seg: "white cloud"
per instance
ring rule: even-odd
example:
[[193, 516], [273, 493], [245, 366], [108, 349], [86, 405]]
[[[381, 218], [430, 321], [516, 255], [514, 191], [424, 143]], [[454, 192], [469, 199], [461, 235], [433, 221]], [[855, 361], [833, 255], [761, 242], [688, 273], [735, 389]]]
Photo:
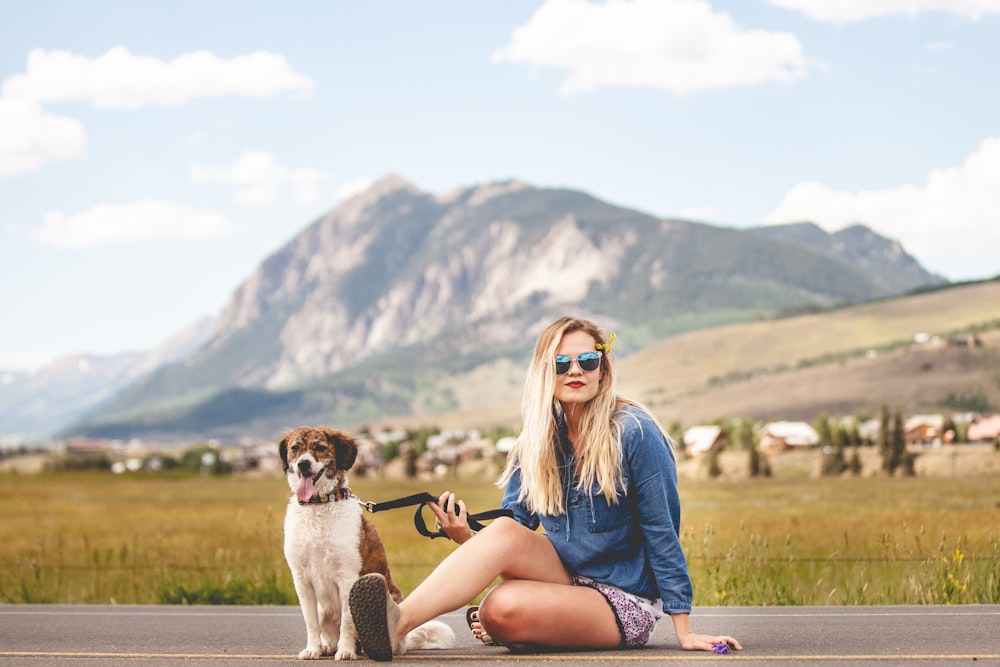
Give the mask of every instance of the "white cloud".
[[914, 16], [920, 13], [929, 11], [948, 12], [964, 18], [978, 20], [990, 14], [1000, 14], [1000, 0], [769, 0], [772, 5], [799, 11], [814, 20], [838, 24], [857, 22], [894, 15], [905, 15]]
[[70, 159], [82, 156], [86, 147], [86, 134], [81, 124], [73, 119], [46, 112], [33, 101], [0, 96], [0, 178], [37, 170], [43, 162], [51, 160]]
[[905, 185], [885, 189], [854, 192], [839, 191], [814, 181], [800, 183], [790, 190], [776, 209], [762, 219], [765, 224], [811, 221], [831, 231], [856, 223], [862, 223], [887, 236], [901, 241], [906, 249], [932, 270], [954, 278], [982, 278], [1000, 274], [1000, 175], [1000, 137], [991, 137], [983, 141], [961, 166], [930, 171], [924, 186]]
[[508, 45], [496, 51], [491, 58], [492, 62], [526, 63], [566, 70], [570, 73], [560, 89], [565, 93], [591, 92], [602, 86], [622, 86], [663, 88], [681, 94], [702, 90], [755, 85], [770, 82], [787, 83], [805, 75], [806, 67], [801, 44], [791, 33], [742, 29], [734, 24], [728, 14], [713, 11], [706, 0], [610, 0], [603, 4], [594, 4], [585, 0], [548, 0], [534, 14], [527, 24], [515, 29]]
[[263, 51], [223, 59], [208, 51], [198, 51], [182, 55], [170, 61], [131, 54], [127, 48], [118, 45], [95, 59], [61, 50], [33, 50], [28, 57], [26, 72], [12, 76], [3, 83], [3, 96], [18, 97], [44, 103], [72, 101], [88, 102], [98, 107], [134, 109], [145, 106], [174, 106], [198, 97], [241, 96], [265, 98], [287, 90], [309, 94], [314, 85], [309, 78], [292, 70], [284, 56]]
[[279, 163], [271, 154], [257, 151], [244, 151], [233, 165], [226, 167], [206, 167], [196, 163], [191, 166], [190, 172], [192, 181], [199, 184], [221, 183], [238, 187], [233, 197], [237, 203], [246, 206], [263, 205], [273, 203], [277, 196], [277, 190], [288, 178], [288, 169]]
[[309, 95], [314, 85], [310, 79], [292, 70], [284, 56], [261, 51], [226, 59], [207, 51], [198, 51], [182, 55], [169, 62], [150, 57], [136, 56], [120, 45], [94, 59], [64, 51], [33, 50], [28, 57], [26, 71], [7, 78], [0, 88], [0, 178], [36, 170], [46, 161], [81, 157], [86, 149], [86, 134], [81, 124], [74, 119], [44, 111], [40, 104], [74, 101], [90, 103], [97, 107], [133, 109], [149, 105], [174, 106], [198, 97], [239, 96], [262, 98], [290, 90]]
[[180, 205], [149, 199], [122, 205], [100, 204], [89, 210], [75, 215], [67, 215], [61, 212], [51, 212], [46, 215], [41, 226], [32, 232], [33, 238], [48, 245], [63, 247], [79, 247], [138, 242], [166, 238], [206, 238], [222, 236], [231, 233], [232, 227], [223, 215], [211, 212], [200, 212]]
[[298, 203], [313, 203], [321, 197], [321, 184], [333, 178], [329, 175], [315, 169], [292, 169], [283, 165], [270, 153], [250, 150], [243, 152], [232, 166], [216, 167], [204, 166], [197, 163], [191, 165], [190, 172], [192, 181], [199, 184], [222, 184], [235, 186], [234, 201], [245, 206], [256, 206], [274, 203], [277, 199], [279, 190], [287, 185], [291, 187]]

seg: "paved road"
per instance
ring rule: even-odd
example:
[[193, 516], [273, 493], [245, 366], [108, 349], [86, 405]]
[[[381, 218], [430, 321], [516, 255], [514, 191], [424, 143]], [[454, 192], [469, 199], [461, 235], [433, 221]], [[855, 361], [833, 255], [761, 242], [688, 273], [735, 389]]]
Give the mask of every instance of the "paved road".
[[[1000, 606], [699, 608], [693, 612], [693, 624], [701, 632], [724, 632], [738, 637], [746, 649], [738, 654], [684, 653], [677, 648], [670, 623], [661, 622], [649, 646], [637, 651], [582, 652], [515, 655], [502, 648], [483, 646], [472, 639], [460, 612], [441, 618], [455, 629], [459, 641], [453, 650], [416, 652], [397, 658], [396, 664], [439, 664], [455, 666], [502, 662], [530, 667], [553, 663], [631, 665], [657, 663], [695, 664], [699, 661], [741, 661], [780, 667], [806, 665], [1000, 665]], [[115, 666], [302, 664], [294, 658], [305, 642], [304, 624], [297, 607], [217, 607], [0, 605], [0, 665]]]

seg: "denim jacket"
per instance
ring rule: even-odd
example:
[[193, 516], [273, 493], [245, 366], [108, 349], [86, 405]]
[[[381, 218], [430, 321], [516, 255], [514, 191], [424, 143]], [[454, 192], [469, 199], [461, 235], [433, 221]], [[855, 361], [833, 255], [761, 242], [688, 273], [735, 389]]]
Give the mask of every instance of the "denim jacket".
[[576, 489], [578, 478], [571, 444], [563, 420], [559, 414], [559, 462], [564, 481], [565, 515], [554, 516], [532, 513], [518, 498], [522, 478], [518, 467], [504, 490], [502, 506], [512, 510], [517, 521], [534, 530], [541, 524], [568, 571], [649, 599], [661, 598], [665, 613], [690, 613], [692, 597], [692, 585], [680, 541], [680, 508], [675, 460], [668, 443], [650, 417], [638, 409], [627, 407], [615, 414], [621, 430], [626, 493], [619, 492], [617, 504], [609, 504], [597, 485], [589, 490]]

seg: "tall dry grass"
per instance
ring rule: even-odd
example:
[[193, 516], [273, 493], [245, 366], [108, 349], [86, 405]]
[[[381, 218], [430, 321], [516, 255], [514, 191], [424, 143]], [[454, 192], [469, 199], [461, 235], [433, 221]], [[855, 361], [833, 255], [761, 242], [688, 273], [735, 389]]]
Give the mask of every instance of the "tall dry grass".
[[1000, 486], [994, 475], [961, 479], [950, 478], [746, 480], [719, 485], [701, 483], [687, 495], [684, 539], [699, 604], [760, 605], [834, 605], [975, 604], [1000, 602]]
[[[1000, 603], [1000, 485], [994, 476], [963, 479], [821, 479], [682, 482], [683, 540], [694, 582], [697, 605], [823, 605]], [[289, 492], [282, 478], [123, 477], [95, 473], [0, 477], [0, 603], [295, 604], [296, 597], [282, 554], [282, 519]], [[387, 547], [394, 576], [404, 592], [412, 589], [454, 546], [448, 541], [421, 538], [412, 527], [412, 510], [396, 510], [370, 515]], [[363, 500], [382, 501], [425, 490], [435, 493], [448, 489], [458, 492], [475, 512], [498, 504], [500, 491], [484, 482], [434, 482], [358, 479], [351, 486]]]

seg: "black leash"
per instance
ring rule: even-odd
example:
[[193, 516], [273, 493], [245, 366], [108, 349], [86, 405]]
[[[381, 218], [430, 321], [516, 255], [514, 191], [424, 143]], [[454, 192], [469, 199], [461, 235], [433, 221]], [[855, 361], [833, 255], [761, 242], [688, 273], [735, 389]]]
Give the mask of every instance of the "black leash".
[[[371, 513], [417, 505], [413, 520], [415, 527], [420, 534], [431, 539], [449, 536], [437, 526], [437, 532], [430, 531], [427, 527], [422, 514], [423, 507], [429, 502], [437, 502], [439, 498], [427, 492], [422, 492], [417, 494], [379, 503], [358, 500], [364, 509]], [[468, 524], [472, 530], [478, 531], [486, 527], [480, 521], [488, 521], [502, 516], [513, 517], [513, 511], [506, 509], [496, 509], [467, 515]]]

